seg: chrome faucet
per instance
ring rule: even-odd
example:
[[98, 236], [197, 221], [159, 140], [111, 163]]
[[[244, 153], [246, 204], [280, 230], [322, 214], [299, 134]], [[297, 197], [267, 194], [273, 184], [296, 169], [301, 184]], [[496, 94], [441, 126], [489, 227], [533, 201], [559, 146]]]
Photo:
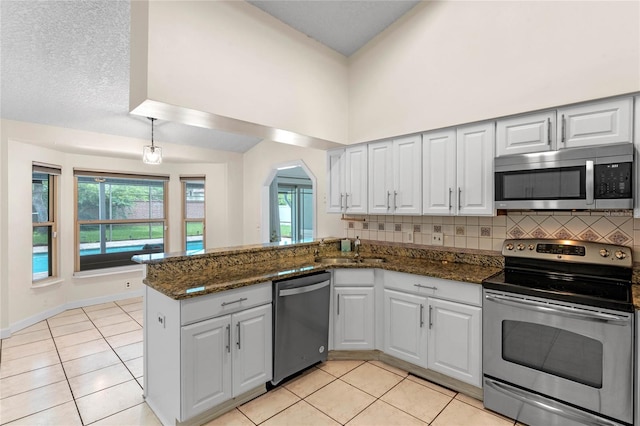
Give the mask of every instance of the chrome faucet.
[[359, 251], [361, 243], [359, 236], [356, 236], [356, 238], [354, 242], [354, 247], [355, 255], [354, 255], [356, 258], [360, 256]]

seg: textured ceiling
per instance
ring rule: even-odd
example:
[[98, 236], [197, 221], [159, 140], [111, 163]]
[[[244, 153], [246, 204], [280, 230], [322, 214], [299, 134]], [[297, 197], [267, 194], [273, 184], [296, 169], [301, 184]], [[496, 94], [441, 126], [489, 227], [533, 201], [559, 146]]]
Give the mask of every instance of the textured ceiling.
[[[126, 0], [81, 0], [62, 1], [0, 0], [0, 114], [2, 118], [130, 137], [149, 139], [150, 123], [145, 118], [129, 114], [129, 68], [130, 2]], [[250, 1], [255, 5], [309, 36], [346, 55], [351, 54], [416, 4], [416, 1], [312, 1], [298, 0], [294, 1]], [[158, 120], [154, 140], [235, 152], [245, 152], [259, 142], [258, 138]]]

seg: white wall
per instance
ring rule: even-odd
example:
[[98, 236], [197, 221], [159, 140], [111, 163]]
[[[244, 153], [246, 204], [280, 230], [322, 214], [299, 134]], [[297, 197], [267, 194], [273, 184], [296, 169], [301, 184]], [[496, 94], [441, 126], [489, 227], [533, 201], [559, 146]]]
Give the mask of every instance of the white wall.
[[349, 101], [349, 141], [354, 143], [438, 128], [640, 90], [640, 1], [432, 1], [421, 3], [350, 58]]
[[[242, 210], [242, 154], [225, 153], [226, 161], [221, 164], [216, 151], [163, 144], [163, 151], [180, 150], [191, 162], [164, 163], [159, 166], [144, 165], [141, 161], [141, 148], [145, 141], [40, 125], [3, 120], [0, 156], [0, 196], [3, 201], [0, 210], [0, 333], [7, 333], [12, 328], [21, 328], [45, 315], [75, 304], [96, 302], [107, 297], [117, 298], [142, 292], [142, 271], [93, 277], [74, 277], [75, 234], [74, 229], [74, 168], [114, 171], [166, 174], [170, 176], [168, 195], [168, 251], [182, 251], [182, 189], [179, 179], [180, 175], [205, 175], [207, 216], [206, 241], [209, 248], [242, 244], [242, 232], [230, 229], [229, 223], [242, 223], [236, 212]], [[32, 287], [31, 264], [31, 177], [33, 161], [59, 165], [63, 171], [59, 181], [58, 239], [60, 260], [59, 278], [52, 286]], [[119, 158], [115, 156], [88, 154], [84, 152], [98, 152], [104, 144], [111, 146], [136, 146], [135, 159]], [[73, 146], [61, 142], [83, 140]], [[133, 285], [129, 290], [124, 287], [127, 281]], [[123, 149], [122, 156], [127, 156], [127, 150]]]
[[[201, 111], [326, 140], [345, 143], [347, 139], [347, 121], [348, 75], [345, 57], [291, 28], [257, 8], [243, 1], [150, 1], [147, 6], [139, 1], [132, 8], [132, 50], [146, 56], [147, 64], [135, 58], [131, 65], [132, 109], [147, 99], [167, 104]], [[147, 27], [147, 33], [139, 29]]]
[[315, 176], [317, 185], [315, 189], [317, 199], [316, 210], [317, 238], [343, 235], [342, 223], [339, 215], [325, 213], [326, 209], [326, 152], [321, 150], [286, 145], [269, 141], [263, 141], [244, 154], [244, 174], [243, 181], [244, 209], [243, 214], [244, 222], [245, 244], [251, 244], [264, 243], [261, 239], [261, 230], [262, 216], [269, 213], [262, 211], [261, 202], [261, 190], [267, 178], [275, 166], [298, 160], [302, 160]]

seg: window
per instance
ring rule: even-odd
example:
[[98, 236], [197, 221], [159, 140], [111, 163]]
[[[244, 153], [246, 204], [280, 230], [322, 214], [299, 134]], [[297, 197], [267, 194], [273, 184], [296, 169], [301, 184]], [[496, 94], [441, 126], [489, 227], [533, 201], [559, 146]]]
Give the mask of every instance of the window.
[[166, 190], [167, 176], [158, 176], [123, 174], [75, 170], [76, 192], [76, 271], [82, 271], [135, 264], [130, 260], [133, 255], [163, 252], [166, 242]]
[[199, 177], [181, 177], [183, 192], [183, 246], [185, 251], [202, 250], [206, 247], [205, 242], [205, 178], [201, 176]]
[[32, 167], [32, 222], [33, 226], [32, 237], [32, 281], [34, 282], [57, 276], [57, 246], [56, 242], [57, 232], [57, 216], [56, 212], [57, 198], [57, 179], [61, 172], [61, 167], [34, 163]]

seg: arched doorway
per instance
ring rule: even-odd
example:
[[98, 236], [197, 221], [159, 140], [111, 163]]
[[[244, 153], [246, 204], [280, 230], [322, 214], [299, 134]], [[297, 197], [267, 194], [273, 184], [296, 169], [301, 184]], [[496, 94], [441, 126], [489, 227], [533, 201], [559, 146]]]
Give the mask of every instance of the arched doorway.
[[280, 242], [285, 244], [312, 241], [316, 236], [316, 178], [301, 159], [292, 162], [276, 165], [272, 169], [263, 186], [262, 197], [262, 242]]

